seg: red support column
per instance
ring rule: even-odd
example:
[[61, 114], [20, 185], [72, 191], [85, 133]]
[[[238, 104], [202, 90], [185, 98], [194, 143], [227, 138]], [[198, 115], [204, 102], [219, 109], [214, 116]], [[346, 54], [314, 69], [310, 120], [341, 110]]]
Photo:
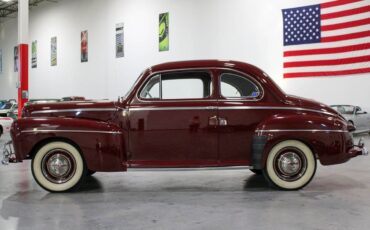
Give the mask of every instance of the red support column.
[[28, 95], [22, 95], [22, 92], [28, 94], [28, 76], [29, 78], [28, 63], [29, 58], [28, 51], [28, 44], [19, 44], [19, 65], [20, 63], [19, 70], [19, 74], [20, 86], [18, 89], [18, 114], [19, 118], [21, 116], [21, 112], [24, 105], [28, 100]]
[[18, 116], [20, 117], [24, 105], [28, 100], [28, 88], [29, 84], [28, 80], [29, 76], [28, 63], [28, 37], [29, 15], [29, 0], [19, 0], [18, 3], [18, 40], [19, 48], [18, 46], [19, 54], [19, 77], [18, 100]]

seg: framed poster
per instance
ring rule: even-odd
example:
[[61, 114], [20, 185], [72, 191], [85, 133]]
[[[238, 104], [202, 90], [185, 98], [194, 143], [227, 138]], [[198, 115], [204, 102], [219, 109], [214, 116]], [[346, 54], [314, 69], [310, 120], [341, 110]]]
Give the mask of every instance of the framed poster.
[[2, 69], [2, 49], [0, 49], [0, 73], [1, 75], [3, 70]]
[[88, 62], [88, 31], [86, 30], [81, 32], [81, 62]]
[[19, 51], [18, 46], [15, 46], [14, 49], [14, 72], [18, 72], [19, 66]]
[[116, 24], [116, 58], [124, 57], [124, 24], [122, 23], [118, 23], [120, 24]]
[[37, 42], [36, 40], [32, 42], [31, 51], [31, 67], [33, 68], [37, 68]]
[[57, 37], [52, 37], [51, 40], [51, 66], [56, 66], [57, 64]]
[[159, 15], [159, 51], [168, 51], [169, 49], [169, 13], [167, 12], [168, 13], [163, 13]]

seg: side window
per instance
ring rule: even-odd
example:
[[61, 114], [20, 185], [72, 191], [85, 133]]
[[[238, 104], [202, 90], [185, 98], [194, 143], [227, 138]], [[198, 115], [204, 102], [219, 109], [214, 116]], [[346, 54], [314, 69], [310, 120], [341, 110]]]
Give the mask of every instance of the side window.
[[223, 73], [221, 76], [221, 94], [223, 97], [230, 98], [256, 98], [260, 96], [261, 94], [260, 90], [255, 83], [248, 79], [235, 74], [229, 73]]
[[176, 72], [172, 73], [166, 73], [154, 76], [147, 83], [140, 93], [140, 97], [146, 99], [160, 99], [164, 100], [173, 99], [198, 99], [210, 97], [212, 89], [212, 83], [211, 76], [206, 72]]

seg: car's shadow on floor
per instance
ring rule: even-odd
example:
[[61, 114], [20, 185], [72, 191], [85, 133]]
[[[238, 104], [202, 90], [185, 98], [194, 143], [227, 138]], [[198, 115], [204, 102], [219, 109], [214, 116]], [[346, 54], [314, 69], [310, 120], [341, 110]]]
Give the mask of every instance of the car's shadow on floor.
[[[268, 183], [265, 179], [263, 175], [252, 174], [247, 176], [244, 181], [244, 184], [242, 181], [239, 183], [243, 183], [242, 190], [245, 191], [268, 191], [275, 190], [270, 187]], [[81, 186], [77, 192], [85, 193], [92, 192], [96, 193], [104, 192], [106, 189], [109, 193], [110, 187], [105, 189], [102, 183], [97, 177], [91, 176], [86, 178], [85, 183]], [[212, 188], [207, 188], [207, 185], [201, 187], [197, 186], [193, 186], [189, 185], [189, 187], [184, 186], [174, 187], [169, 187], [163, 186], [163, 191], [198, 191], [196, 190], [203, 191], [212, 191]], [[122, 190], [126, 190], [130, 191], [130, 188], [122, 188]], [[218, 187], [215, 191], [220, 191]], [[111, 189], [115, 190], [118, 188], [112, 188]], [[158, 191], [157, 188], [153, 190]], [[228, 191], [230, 189], [225, 189]]]
[[91, 192], [102, 192], [104, 191], [102, 183], [95, 177], [93, 176], [88, 176], [85, 180], [83, 184], [81, 186], [76, 192], [76, 193]]
[[263, 175], [261, 175], [253, 174], [245, 179], [244, 184], [243, 190], [246, 191], [266, 191], [275, 190], [271, 188], [266, 180]]

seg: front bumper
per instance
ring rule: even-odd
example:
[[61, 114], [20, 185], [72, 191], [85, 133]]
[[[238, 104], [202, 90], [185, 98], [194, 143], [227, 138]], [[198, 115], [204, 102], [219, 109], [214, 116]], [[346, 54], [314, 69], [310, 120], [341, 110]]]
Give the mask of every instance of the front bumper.
[[1, 163], [4, 165], [8, 165], [10, 163], [15, 163], [17, 162], [15, 152], [14, 154], [14, 149], [11, 140], [4, 145], [2, 155], [3, 157]]

